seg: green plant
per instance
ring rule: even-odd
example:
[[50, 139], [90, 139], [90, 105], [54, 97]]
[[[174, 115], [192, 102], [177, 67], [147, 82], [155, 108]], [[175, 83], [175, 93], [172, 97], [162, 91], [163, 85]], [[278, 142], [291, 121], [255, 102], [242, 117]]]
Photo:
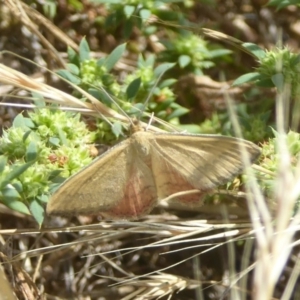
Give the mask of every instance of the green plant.
[[16, 117], [11, 128], [5, 131], [0, 139], [0, 201], [10, 208], [26, 214], [30, 212], [39, 224], [43, 223], [44, 213], [44, 207], [48, 200], [50, 194], [64, 179], [75, 173], [92, 160], [89, 150], [88, 144], [93, 142], [95, 135], [87, 130], [86, 126], [83, 122], [79, 120], [80, 115], [47, 108], [45, 109], [38, 109], [34, 112], [29, 112], [29, 117], [25, 117], [21, 114]]
[[109, 31], [114, 30], [118, 27], [122, 28], [123, 37], [128, 38], [131, 34], [134, 27], [138, 28], [144, 35], [148, 36], [156, 32], [158, 28], [147, 23], [150, 16], [156, 16], [164, 20], [169, 20], [178, 21], [182, 15], [178, 7], [181, 3], [185, 7], [191, 7], [193, 4], [193, 0], [185, 0], [180, 1], [176, 0], [162, 0], [158, 1], [146, 0], [141, 1], [133, 0], [128, 0], [124, 1], [118, 0], [91, 0], [92, 3], [99, 4], [104, 4], [107, 11], [107, 18], [98, 18], [98, 22]]
[[[97, 60], [90, 57], [90, 49], [84, 38], [80, 45], [79, 55], [69, 48], [69, 59], [68, 70], [60, 70], [58, 74], [87, 91], [107, 106], [117, 110], [121, 107], [128, 115], [136, 115], [145, 110], [155, 113], [156, 116], [168, 121], [175, 123], [179, 123], [178, 118], [189, 111], [185, 108], [175, 103], [175, 97], [171, 87], [177, 80], [172, 78], [161, 79], [164, 74], [175, 65], [171, 63], [166, 63], [156, 66], [156, 61], [155, 56], [151, 55], [145, 60], [141, 55], [138, 58], [136, 71], [125, 75], [122, 83], [118, 82], [116, 77], [111, 72], [113, 68], [122, 56], [126, 49], [126, 45], [122, 44], [112, 51], [108, 56]], [[151, 97], [147, 104], [147, 109], [143, 105], [149, 94]], [[109, 133], [108, 136], [105, 140], [111, 140], [111, 136]], [[106, 127], [106, 125], [100, 125], [103, 121], [99, 121], [99, 126]], [[118, 129], [117, 135], [121, 133]]]
[[276, 6], [278, 10], [288, 6], [291, 5], [295, 5], [299, 6], [300, 5], [300, 1], [298, 0], [271, 0], [266, 4], [269, 6]]
[[[276, 186], [277, 182], [276, 180], [277, 172], [282, 156], [281, 150], [279, 146], [279, 135], [274, 129], [273, 131], [274, 137], [270, 139], [262, 144], [262, 154], [260, 158], [260, 167], [265, 168], [269, 172], [260, 171], [256, 171], [257, 176], [260, 185], [269, 202], [274, 208], [276, 205], [274, 197], [274, 192], [276, 195]], [[296, 175], [298, 171], [299, 164], [300, 150], [300, 134], [290, 130], [287, 134], [285, 141], [290, 155], [290, 160], [292, 172]], [[300, 200], [299, 198], [294, 208], [296, 213], [299, 207]]]
[[260, 51], [254, 52], [258, 59], [259, 65], [256, 69], [256, 72], [248, 73], [241, 76], [235, 80], [234, 85], [237, 85], [250, 82], [255, 82], [258, 86], [267, 87], [276, 87], [279, 92], [282, 92], [285, 85], [289, 85], [291, 89], [291, 94], [293, 98], [299, 94], [299, 81], [300, 77], [299, 73], [300, 65], [300, 57], [298, 53], [293, 53], [287, 48], [276, 48], [271, 51]]
[[190, 71], [197, 75], [203, 75], [203, 70], [210, 68], [214, 66], [213, 59], [231, 53], [231, 51], [226, 49], [217, 48], [215, 49], [199, 36], [194, 34], [185, 32], [185, 34], [180, 35], [175, 38], [170, 38], [162, 42], [166, 46], [166, 50], [162, 52], [161, 57], [162, 60], [167, 59], [176, 61], [181, 69], [185, 68]]

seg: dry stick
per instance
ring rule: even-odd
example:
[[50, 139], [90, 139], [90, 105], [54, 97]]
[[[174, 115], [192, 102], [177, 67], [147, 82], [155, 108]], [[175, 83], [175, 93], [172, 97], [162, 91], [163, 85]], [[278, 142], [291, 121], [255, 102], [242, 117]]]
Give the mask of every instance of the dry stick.
[[3, 268], [2, 264], [0, 264], [0, 284], [1, 288], [0, 295], [0, 299], [12, 300], [16, 300], [17, 299], [14, 294], [12, 290], [12, 288], [9, 282], [8, 281]]
[[269, 252], [264, 254], [269, 256], [265, 257], [264, 261], [269, 263], [267, 270], [263, 269], [265, 272], [270, 272], [271, 275], [268, 279], [268, 286], [262, 286], [261, 288], [265, 293], [265, 295], [272, 295], [276, 284], [283, 269], [291, 253], [292, 249], [291, 244], [296, 230], [296, 225], [299, 226], [299, 212], [291, 222], [291, 216], [297, 200], [299, 196], [299, 176], [294, 176], [290, 163], [291, 159], [286, 140], [285, 125], [286, 121], [284, 117], [284, 113], [286, 102], [286, 98], [290, 97], [290, 85], [285, 85], [282, 93], [277, 98], [277, 116], [276, 116], [278, 132], [279, 133], [277, 138], [280, 157], [280, 161], [276, 187], [275, 193], [276, 197], [275, 201], [278, 203], [277, 210], [275, 228], [276, 235], [269, 242]]
[[[214, 249], [223, 245], [231, 241], [238, 240], [238, 238], [234, 238], [231, 240], [229, 240], [225, 242], [219, 243], [217, 245], [210, 247], [210, 249], [205, 250], [200, 253], [193, 255], [187, 258], [173, 264], [167, 267], [160, 270], [160, 272], [176, 266], [190, 259], [192, 259], [195, 257], [199, 256], [199, 254], [203, 254]], [[151, 272], [146, 274], [140, 275], [138, 275], [133, 278], [126, 279], [122, 281], [123, 285], [125, 282], [130, 282], [135, 279], [143, 278], [156, 273], [159, 271], [153, 271]], [[222, 235], [223, 237], [230, 236], [228, 233], [228, 235], [224, 233], [222, 234], [218, 234], [214, 235], [214, 238], [221, 238]], [[203, 240], [206, 238], [198, 238], [196, 240]], [[110, 286], [113, 286], [117, 284], [114, 284]], [[234, 235], [234, 233], [231, 234]], [[195, 241], [195, 239], [192, 240]], [[239, 280], [239, 279], [240, 278], [236, 279]], [[157, 245], [160, 246], [162, 245]]]
[[34, 19], [34, 22], [43, 26], [52, 34], [62, 43], [65, 44], [70, 47], [77, 51], [79, 51], [79, 46], [67, 35], [59, 28], [52, 23], [52, 22], [37, 11], [23, 2], [21, 2], [21, 4], [26, 13], [33, 19]]
[[[268, 226], [265, 229], [268, 235], [271, 236], [273, 231], [271, 225], [271, 217], [265, 202], [262, 194], [257, 183], [255, 176], [253, 172], [250, 168], [246, 168], [246, 174], [248, 178], [246, 186], [248, 197], [247, 197], [250, 214], [254, 228], [254, 231], [259, 245], [266, 246], [266, 236], [262, 229], [265, 224]], [[235, 131], [237, 136], [242, 137], [240, 128], [235, 111], [234, 111], [232, 102], [230, 98], [225, 93], [225, 99], [227, 100], [230, 117]], [[246, 151], [242, 151], [242, 158], [246, 166], [249, 166], [249, 156]], [[263, 222], [267, 219], [267, 223]]]
[[254, 290], [256, 299], [270, 299], [274, 293], [275, 286], [292, 250], [291, 243], [296, 230], [295, 225], [299, 225], [299, 212], [291, 223], [290, 219], [291, 214], [300, 192], [297, 186], [300, 183], [299, 170], [297, 178], [293, 175], [290, 162], [290, 154], [288, 150], [285, 131], [286, 123], [284, 111], [285, 111], [286, 99], [290, 97], [290, 85], [285, 85], [282, 93], [279, 94], [276, 100], [276, 117], [278, 132], [279, 133], [277, 138], [280, 157], [275, 195], [278, 209], [277, 208], [275, 228], [272, 225], [272, 220], [263, 220], [266, 227], [271, 230], [263, 232], [265, 238], [264, 243], [259, 243], [257, 251], [257, 264], [254, 275], [254, 282], [255, 286]]
[[[100, 101], [79, 87], [56, 74], [54, 74], [71, 86], [80, 93], [88, 99], [92, 103], [84, 102], [76, 98], [71, 95], [50, 86], [44, 83], [41, 83], [20, 72], [17, 71], [2, 64], [0, 64], [0, 82], [3, 82], [4, 84], [13, 85], [26, 90], [38, 93], [45, 97], [45, 101], [52, 103], [68, 105], [85, 109], [88, 109], [84, 112], [93, 116], [99, 116], [99, 113], [107, 118], [107, 117], [116, 119], [125, 122], [129, 122], [128, 118], [121, 114], [120, 114], [101, 103]], [[140, 122], [144, 129], [147, 125], [151, 131], [158, 132], [165, 132], [165, 131], [156, 127], [143, 122]], [[156, 118], [155, 119], [156, 121], [166, 126], [167, 126], [167, 123]], [[102, 88], [101, 90], [114, 102], [111, 96]], [[30, 62], [30, 61], [21, 57], [17, 55], [15, 55], [23, 59]], [[3, 51], [0, 53], [4, 53], [8, 51]], [[54, 72], [47, 70], [53, 74]], [[46, 99], [48, 98], [52, 100]]]
[[[75, 85], [69, 82], [68, 83], [74, 88], [81, 93], [93, 103], [84, 102], [76, 98], [69, 94], [52, 87], [46, 84], [38, 82], [26, 75], [2, 64], [0, 64], [0, 81], [6, 84], [10, 84], [29, 91], [38, 93], [47, 98], [49, 98], [54, 101], [58, 104], [70, 105], [74, 107], [89, 109], [95, 114], [99, 114], [99, 112], [107, 117], [112, 117], [120, 120], [127, 121], [127, 119], [122, 115], [117, 113], [113, 110], [107, 107], [91, 95]], [[95, 111], [94, 107], [97, 107], [97, 111]]]
[[56, 60], [61, 67], [65, 67], [65, 64], [63, 60], [49, 41], [39, 32], [39, 28], [34, 24], [28, 16], [24, 9], [24, 3], [23, 6], [19, 0], [4, 0], [6, 4], [10, 9], [11, 11], [26, 27], [38, 37], [43, 45], [49, 50], [49, 54]]
[[[281, 300], [297, 299], [296, 298], [298, 294], [298, 298], [299, 296], [299, 285], [297, 285], [297, 282], [299, 278], [300, 270], [300, 260], [298, 256], [298, 255], [294, 258], [296, 258], [295, 266], [294, 267], [286, 285], [286, 287], [281, 297]], [[294, 299], [292, 296], [294, 292]], [[296, 292], [295, 290], [296, 288]]]

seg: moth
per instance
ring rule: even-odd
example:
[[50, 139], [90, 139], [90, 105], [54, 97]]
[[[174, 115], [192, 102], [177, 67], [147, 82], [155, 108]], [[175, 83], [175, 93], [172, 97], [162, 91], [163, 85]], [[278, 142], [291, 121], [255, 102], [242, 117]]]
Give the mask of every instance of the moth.
[[111, 219], [137, 219], [148, 213], [157, 205], [158, 201], [178, 192], [198, 189], [200, 194], [190, 194], [178, 196], [175, 200], [188, 205], [201, 201], [203, 196], [215, 188], [229, 181], [243, 170], [243, 163], [241, 157], [242, 148], [248, 152], [252, 163], [260, 156], [260, 148], [251, 142], [241, 139], [217, 135], [206, 135], [179, 133], [155, 133], [143, 130], [137, 123], [133, 123], [131, 127], [132, 133], [130, 137], [113, 147], [76, 174], [64, 182], [52, 196], [47, 206], [47, 214], [64, 216], [98, 214]]

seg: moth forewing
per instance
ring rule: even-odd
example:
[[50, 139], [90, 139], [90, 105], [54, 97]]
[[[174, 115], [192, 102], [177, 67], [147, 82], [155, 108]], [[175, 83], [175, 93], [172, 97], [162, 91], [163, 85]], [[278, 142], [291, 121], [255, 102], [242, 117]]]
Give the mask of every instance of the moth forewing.
[[107, 210], [119, 202], [123, 192], [128, 175], [126, 173], [126, 168], [130, 163], [130, 155], [128, 155], [128, 139], [113, 147], [80, 171], [68, 179], [57, 189], [48, 202], [47, 209], [48, 214], [68, 216], [82, 214], [95, 214], [102, 210]]

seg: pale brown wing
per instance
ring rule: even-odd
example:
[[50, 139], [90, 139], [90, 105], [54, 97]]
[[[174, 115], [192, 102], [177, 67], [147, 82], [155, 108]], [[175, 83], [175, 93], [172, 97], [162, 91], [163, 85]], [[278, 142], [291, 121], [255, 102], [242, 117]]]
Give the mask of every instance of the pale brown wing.
[[54, 194], [47, 205], [47, 214], [66, 215], [91, 214], [100, 214], [110, 218], [127, 219], [135, 219], [149, 212], [157, 203], [157, 192], [151, 169], [137, 156], [129, 140], [126, 140], [110, 150], [89, 165], [84, 169], [67, 180]]
[[155, 205], [157, 205], [157, 194], [156, 185], [154, 180], [152, 171], [138, 155], [137, 157], [137, 153], [133, 151], [132, 160], [130, 166], [127, 167], [128, 172], [127, 176], [128, 176], [126, 184], [124, 188], [123, 195], [121, 200], [117, 202], [115, 206], [101, 213], [105, 217], [113, 219], [136, 219], [150, 212]]
[[[253, 162], [259, 155], [261, 150], [254, 144], [247, 141], [233, 138], [220, 136], [169, 134], [155, 134], [151, 145], [152, 168], [156, 182], [159, 200], [177, 192], [195, 189], [199, 189], [203, 194], [229, 181], [243, 170], [243, 166], [240, 150], [239, 143], [243, 143]], [[189, 202], [194, 202], [199, 199], [199, 195], [180, 196], [180, 201]]]
[[128, 169], [130, 165], [129, 157], [128, 153], [130, 150], [129, 140], [125, 140], [114, 147], [102, 155], [82, 170], [71, 177], [59, 187], [59, 188], [52, 196], [47, 206], [47, 214], [66, 215], [91, 214], [99, 213], [102, 210], [106, 210], [112, 207], [122, 199], [128, 178]]

